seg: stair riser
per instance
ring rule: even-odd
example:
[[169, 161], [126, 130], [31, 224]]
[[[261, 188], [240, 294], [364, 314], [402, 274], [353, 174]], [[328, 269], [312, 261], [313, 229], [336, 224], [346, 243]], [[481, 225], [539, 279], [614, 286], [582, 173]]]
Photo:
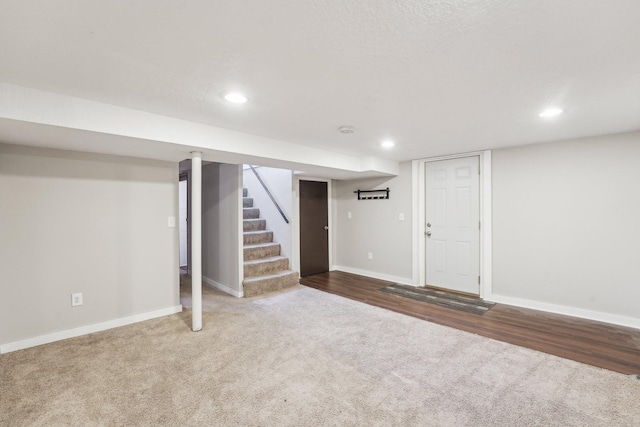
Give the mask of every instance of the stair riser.
[[260, 214], [260, 210], [257, 208], [247, 208], [243, 209], [243, 219], [254, 219], [259, 218]]
[[244, 198], [243, 199], [243, 207], [248, 208], [253, 207], [253, 199], [251, 198], [246, 197]]
[[246, 231], [254, 231], [265, 230], [266, 228], [266, 220], [262, 219], [254, 219], [250, 220], [247, 220], [243, 221], [243, 230]]
[[245, 297], [250, 297], [291, 287], [296, 285], [299, 283], [298, 272], [291, 272], [291, 274], [282, 277], [270, 278], [262, 280], [253, 280], [243, 284]]
[[248, 195], [248, 190], [247, 188], [243, 188], [243, 197], [247, 197]]
[[269, 257], [278, 256], [280, 255], [280, 245], [275, 245], [271, 246], [254, 248], [244, 248], [244, 260], [247, 261], [252, 260]]
[[252, 277], [270, 274], [280, 271], [287, 270], [289, 269], [289, 263], [288, 259], [284, 258], [278, 260], [255, 263], [244, 265], [244, 277]]
[[270, 231], [264, 231], [266, 232], [251, 234], [245, 234], [243, 237], [243, 241], [245, 245], [249, 244], [268, 243], [273, 241], [273, 233]]

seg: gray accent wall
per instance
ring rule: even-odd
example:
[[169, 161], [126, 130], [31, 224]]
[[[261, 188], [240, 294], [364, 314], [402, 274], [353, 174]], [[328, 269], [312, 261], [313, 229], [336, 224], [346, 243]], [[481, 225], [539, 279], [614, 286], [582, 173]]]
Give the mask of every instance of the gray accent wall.
[[[168, 216], [177, 217], [177, 164], [150, 160], [7, 145], [0, 144], [0, 344], [8, 343], [172, 307], [179, 306], [178, 247], [178, 228], [168, 228]], [[84, 305], [71, 307], [71, 293], [83, 293]]]
[[[629, 133], [492, 150], [492, 212], [493, 240], [492, 265], [493, 273], [492, 296], [531, 306], [557, 307], [560, 311], [590, 317], [588, 312], [605, 314], [594, 318], [617, 320], [606, 315], [640, 320], [640, 148], [640, 132]], [[335, 214], [335, 266], [340, 269], [394, 280], [412, 282], [412, 241], [411, 212], [411, 165], [402, 162], [398, 177], [334, 182]], [[357, 201], [353, 190], [381, 188], [391, 187], [391, 200]], [[397, 220], [400, 212], [405, 214], [405, 222]], [[367, 260], [367, 252], [373, 252], [374, 260]]]
[[240, 293], [242, 289], [241, 284], [242, 278], [240, 273], [242, 265], [240, 256], [242, 244], [241, 240], [242, 236], [241, 206], [242, 198], [242, 165], [211, 163], [203, 166], [202, 171], [202, 268], [203, 276], [220, 284], [236, 293]]
[[640, 318], [640, 132], [493, 150], [493, 294], [636, 318]]
[[[368, 273], [385, 276], [391, 280], [398, 279], [404, 282], [412, 282], [412, 181], [411, 162], [400, 163], [400, 172], [398, 176], [389, 178], [377, 178], [343, 181], [333, 181], [333, 195], [335, 202], [335, 223], [334, 265], [338, 268], [344, 267], [352, 271], [359, 271], [363, 274]], [[358, 200], [354, 190], [372, 190], [390, 187], [390, 200]], [[373, 252], [373, 260], [368, 259], [368, 252]], [[400, 221], [398, 216], [404, 213], [404, 220]], [[351, 220], [347, 217], [351, 211]]]

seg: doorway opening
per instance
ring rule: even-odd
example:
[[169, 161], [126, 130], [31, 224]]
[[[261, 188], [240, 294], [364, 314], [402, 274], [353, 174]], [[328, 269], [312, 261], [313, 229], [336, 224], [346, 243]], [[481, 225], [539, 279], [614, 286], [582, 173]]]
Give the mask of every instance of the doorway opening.
[[188, 184], [187, 173], [183, 174], [180, 174], [178, 191], [179, 199], [179, 213], [178, 217], [179, 223], [179, 265], [181, 270], [188, 272], [188, 198]]
[[180, 303], [185, 307], [191, 307], [191, 248], [190, 246], [191, 240], [189, 218], [190, 218], [191, 208], [190, 204], [191, 200], [190, 189], [191, 191], [191, 159], [185, 159], [179, 163], [178, 182], [178, 219], [177, 223], [178, 233], [178, 246], [179, 266], [178, 270]]

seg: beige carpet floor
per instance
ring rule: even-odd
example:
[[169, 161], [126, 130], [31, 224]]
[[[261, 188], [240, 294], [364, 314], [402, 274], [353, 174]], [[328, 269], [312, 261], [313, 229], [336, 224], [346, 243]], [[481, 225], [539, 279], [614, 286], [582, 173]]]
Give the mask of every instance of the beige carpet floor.
[[640, 381], [622, 375], [412, 318], [297, 285], [289, 291], [248, 299], [236, 299], [206, 288], [204, 294], [204, 329], [196, 334], [189, 330], [190, 311], [132, 325], [0, 356], [0, 426], [114, 425], [121, 426], [155, 425], [188, 426], [640, 426]]

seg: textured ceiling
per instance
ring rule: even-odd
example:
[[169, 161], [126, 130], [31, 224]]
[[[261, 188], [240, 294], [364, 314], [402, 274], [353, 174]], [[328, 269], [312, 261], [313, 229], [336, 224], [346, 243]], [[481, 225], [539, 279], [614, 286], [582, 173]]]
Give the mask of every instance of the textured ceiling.
[[[336, 0], [205, 1], [12, 1], [0, 0], [0, 81], [166, 115], [273, 138], [353, 154], [399, 160], [640, 129], [640, 3], [636, 0], [448, 1]], [[219, 94], [234, 89], [248, 94], [250, 102], [240, 106], [227, 104]], [[550, 104], [566, 108], [565, 114], [553, 120], [541, 120], [537, 114]], [[396, 148], [387, 152], [378, 146], [386, 137], [396, 141]], [[336, 131], [340, 125], [354, 125], [357, 132], [346, 136]]]

